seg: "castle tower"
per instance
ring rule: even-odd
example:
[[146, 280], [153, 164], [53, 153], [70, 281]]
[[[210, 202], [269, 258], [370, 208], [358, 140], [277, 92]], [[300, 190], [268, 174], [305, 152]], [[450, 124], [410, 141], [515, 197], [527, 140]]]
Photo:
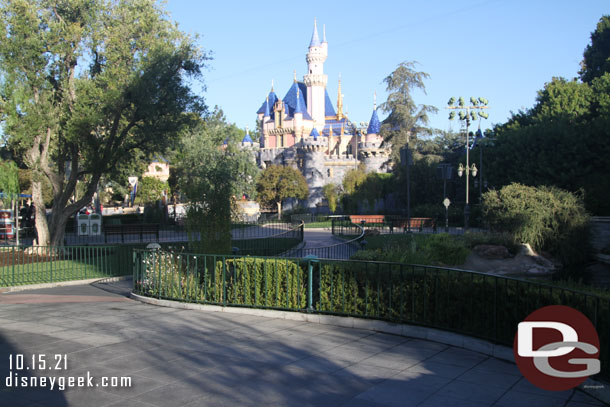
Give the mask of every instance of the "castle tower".
[[320, 135], [314, 126], [309, 136], [303, 139], [301, 143], [301, 147], [303, 151], [304, 159], [302, 171], [309, 187], [309, 195], [307, 201], [307, 207], [314, 207], [323, 200], [322, 188], [325, 182], [323, 173], [324, 169], [324, 158], [328, 143], [328, 139]]
[[380, 134], [381, 126], [376, 109], [376, 101], [375, 101], [372, 115], [367, 129], [367, 133], [364, 138], [364, 142], [359, 143], [358, 153], [360, 161], [365, 164], [365, 170], [368, 172], [381, 172], [388, 164], [389, 151], [386, 147], [382, 147], [383, 140]]
[[308, 73], [304, 77], [304, 82], [307, 87], [307, 100], [308, 102], [307, 111], [314, 121], [314, 125], [319, 128], [325, 124], [325, 91], [328, 79], [323, 70], [323, 66], [328, 54], [328, 45], [326, 41], [324, 29], [323, 42], [320, 42], [317, 29], [317, 23], [314, 19], [314, 29], [306, 59], [308, 66]]

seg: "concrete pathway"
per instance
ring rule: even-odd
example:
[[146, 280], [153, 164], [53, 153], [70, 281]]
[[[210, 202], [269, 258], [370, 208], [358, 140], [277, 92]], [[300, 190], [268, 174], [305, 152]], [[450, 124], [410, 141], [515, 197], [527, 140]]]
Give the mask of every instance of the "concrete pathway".
[[[74, 286], [0, 295], [0, 352], [1, 368], [0, 406], [191, 406], [490, 406], [549, 406], [588, 407], [602, 405], [579, 391], [553, 393], [539, 390], [528, 383], [513, 364], [497, 360], [481, 354], [437, 343], [354, 329], [244, 315], [164, 308], [140, 303], [124, 298], [129, 290], [128, 282], [90, 286]], [[6, 388], [10, 354], [14, 361], [23, 355], [25, 362], [22, 370], [11, 372], [29, 381], [34, 377], [91, 376], [92, 387], [49, 391], [42, 388]], [[131, 388], [102, 387], [102, 377], [131, 377]], [[32, 370], [42, 366], [40, 360], [46, 361], [44, 370]], [[60, 364], [57, 370], [55, 355], [59, 355]], [[68, 369], [61, 369], [65, 358]]]

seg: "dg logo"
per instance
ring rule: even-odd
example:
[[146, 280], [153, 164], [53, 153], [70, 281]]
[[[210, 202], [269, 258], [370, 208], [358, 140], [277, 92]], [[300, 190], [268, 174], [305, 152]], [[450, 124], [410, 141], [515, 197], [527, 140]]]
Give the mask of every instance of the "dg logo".
[[575, 309], [565, 306], [548, 306], [539, 309], [530, 314], [524, 321], [518, 324], [518, 328], [513, 347], [516, 363], [520, 371], [531, 383], [540, 388], [552, 391], [561, 391], [573, 388], [581, 384], [590, 376], [600, 372], [599, 350], [600, 350], [599, 338], [593, 325], [587, 317]]

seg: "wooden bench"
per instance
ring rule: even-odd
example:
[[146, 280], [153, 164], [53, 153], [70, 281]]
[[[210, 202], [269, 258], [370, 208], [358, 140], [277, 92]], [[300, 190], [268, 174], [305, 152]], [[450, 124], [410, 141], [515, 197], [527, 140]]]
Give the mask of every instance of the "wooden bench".
[[104, 225], [105, 240], [107, 243], [107, 237], [110, 235], [121, 235], [121, 242], [124, 242], [124, 236], [132, 234], [138, 234], [141, 242], [145, 234], [152, 234], [156, 235], [157, 240], [159, 240], [159, 224], [125, 224], [123, 225]]
[[384, 215], [350, 215], [350, 220], [352, 223], [359, 224], [365, 223], [370, 223], [383, 224], [384, 222]]
[[413, 217], [409, 219], [401, 219], [387, 220], [391, 228], [397, 227], [405, 229], [416, 229], [422, 231], [424, 227], [436, 229], [436, 224], [434, 218], [413, 218]]

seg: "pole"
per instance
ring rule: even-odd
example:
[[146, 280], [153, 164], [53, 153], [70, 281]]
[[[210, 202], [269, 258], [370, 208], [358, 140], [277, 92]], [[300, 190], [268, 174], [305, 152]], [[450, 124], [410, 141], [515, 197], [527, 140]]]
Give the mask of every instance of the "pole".
[[479, 188], [480, 202], [478, 203], [482, 203], [482, 196], [483, 176], [483, 158], [482, 149], [482, 145], [479, 141], [480, 163], [480, 167]]
[[407, 182], [407, 231], [410, 232], [411, 215], [410, 210], [410, 158], [409, 153], [410, 155], [409, 146], [407, 142], [406, 160]]
[[466, 126], [466, 168], [465, 172], [466, 178], [466, 193], [464, 213], [464, 223], [466, 231], [469, 227], [469, 216], [470, 212], [469, 203], [469, 174], [470, 170], [469, 163], [469, 133], [468, 133], [470, 118], [470, 109], [471, 108], [467, 107]]

